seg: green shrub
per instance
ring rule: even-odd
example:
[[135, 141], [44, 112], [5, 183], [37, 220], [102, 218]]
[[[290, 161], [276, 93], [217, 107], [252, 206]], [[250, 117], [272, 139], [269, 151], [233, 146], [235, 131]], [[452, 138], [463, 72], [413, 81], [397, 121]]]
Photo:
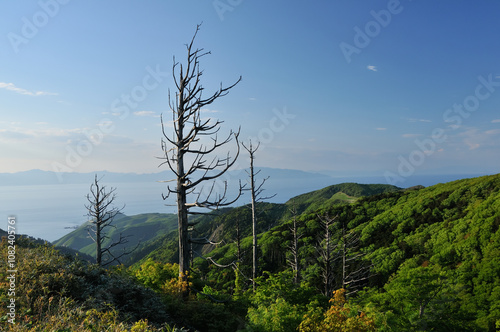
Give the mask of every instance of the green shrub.
[[[5, 330], [20, 331], [127, 331], [134, 326], [134, 322], [142, 321], [143, 331], [165, 331], [168, 327], [164, 322], [171, 322], [161, 298], [151, 290], [135, 283], [131, 277], [127, 277], [75, 259], [63, 256], [50, 245], [36, 245], [24, 239], [18, 239], [16, 243], [16, 287], [15, 291], [16, 311], [15, 324], [8, 323], [6, 303], [10, 300], [7, 286], [0, 289], [0, 323]], [[2, 250], [0, 261], [0, 279], [6, 281], [7, 261], [7, 250]], [[3, 239], [0, 247], [7, 248], [7, 242]], [[151, 323], [144, 327], [145, 320]]]

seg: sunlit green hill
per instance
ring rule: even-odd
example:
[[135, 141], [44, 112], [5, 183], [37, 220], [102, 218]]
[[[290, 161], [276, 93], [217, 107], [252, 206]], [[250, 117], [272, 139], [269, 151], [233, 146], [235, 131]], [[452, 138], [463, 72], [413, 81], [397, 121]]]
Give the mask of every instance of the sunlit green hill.
[[[119, 238], [120, 233], [128, 239], [126, 246], [118, 246], [114, 248], [117, 253], [127, 248], [133, 248], [138, 246], [136, 250], [121, 261], [129, 265], [148, 258], [166, 262], [177, 262], [177, 218], [175, 214], [167, 214], [151, 213], [132, 216], [120, 214], [116, 216], [113, 222], [114, 227], [109, 227], [106, 234], [109, 238], [104, 241], [103, 246], [108, 246]], [[285, 204], [259, 203], [258, 232], [264, 232], [284, 221], [291, 214], [290, 209], [292, 205], [300, 212], [307, 210], [312, 211], [323, 205], [350, 204], [360, 197], [400, 190], [400, 188], [388, 185], [367, 185], [352, 183], [346, 183], [328, 187], [295, 197]], [[234, 240], [236, 236], [236, 223], [240, 223], [240, 233], [243, 238], [251, 234], [251, 227], [250, 223], [251, 213], [250, 207], [248, 205], [235, 208], [225, 208], [212, 215], [193, 218], [196, 222], [195, 230], [198, 238], [210, 238], [213, 242]], [[88, 234], [89, 223], [87, 223], [53, 243], [57, 246], [70, 248], [95, 257], [95, 244]], [[199, 253], [212, 250], [215, 246], [195, 246], [195, 250]]]
[[[496, 331], [500, 326], [500, 174], [402, 190], [393, 186], [346, 184], [333, 186], [298, 196], [284, 204], [258, 203], [258, 256], [259, 276], [255, 292], [246, 276], [250, 275], [252, 266], [251, 211], [248, 205], [223, 209], [212, 215], [199, 216], [191, 220], [194, 226], [193, 237], [218, 243], [211, 245], [192, 244], [195, 257], [191, 276], [194, 295], [189, 302], [173, 302], [171, 297], [164, 297], [165, 303], [176, 320], [185, 326], [193, 324], [202, 330], [205, 325], [213, 322], [221, 332], [220, 320], [231, 318], [233, 326], [255, 330], [274, 331], [284, 324], [292, 331], [308, 318], [310, 324], [329, 324], [329, 319], [365, 319], [366, 326], [374, 326], [381, 331]], [[130, 245], [140, 245], [124, 262], [132, 267], [127, 270], [138, 282], [148, 285], [164, 296], [175, 287], [177, 274], [175, 263], [177, 259], [177, 220], [174, 214], [145, 214], [134, 216], [118, 215], [112, 237], [121, 232], [125, 235], [132, 235]], [[114, 286], [116, 277], [90, 266], [73, 263], [45, 249], [28, 248], [19, 251], [26, 277], [20, 281], [27, 287], [31, 269], [40, 275], [39, 282], [48, 283], [47, 289], [63, 284], [69, 295], [79, 300], [87, 282], [94, 282], [90, 274], [98, 274], [103, 284], [98, 286], [98, 296], [103, 296], [109, 278]], [[69, 247], [74, 246], [93, 255], [93, 246], [84, 226], [58, 241], [58, 245]], [[331, 262], [329, 266], [330, 288], [325, 292], [325, 261], [326, 229], [319, 220], [333, 220], [328, 228]], [[297, 225], [297, 271], [292, 271], [291, 266], [294, 218]], [[328, 302], [336, 290], [344, 288], [348, 303], [335, 306], [341, 298]], [[127, 301], [109, 294], [119, 307]], [[54, 262], [43, 263], [42, 255], [47, 255]], [[240, 237], [240, 248], [236, 247], [238, 233]], [[220, 267], [207, 260], [210, 256]], [[118, 293], [122, 287], [113, 286]], [[142, 317], [140, 310], [133, 314]], [[122, 267], [117, 272], [126, 273]]]
[[335, 205], [345, 203], [354, 203], [359, 197], [371, 196], [383, 193], [399, 191], [403, 189], [390, 185], [374, 184], [342, 183], [342, 184], [333, 185], [322, 189], [297, 196], [289, 200], [287, 204], [295, 205], [298, 213], [307, 212], [312, 212], [323, 205]]
[[[121, 232], [123, 237], [127, 237], [128, 242], [126, 244], [126, 248], [133, 248], [139, 244], [145, 243], [157, 237], [170, 232], [177, 228], [177, 216], [173, 214], [150, 213], [131, 216], [120, 214], [115, 217], [112, 224], [114, 226], [106, 228], [106, 236], [110, 237], [103, 242], [103, 246], [105, 247], [118, 240]], [[89, 223], [85, 223], [77, 229], [66, 235], [52, 244], [60, 247], [67, 247], [95, 257], [95, 244], [89, 235]], [[123, 250], [125, 246], [118, 246], [114, 249], [118, 252]]]
[[[319, 223], [318, 215], [336, 217], [331, 229], [331, 241], [336, 248], [342, 248], [342, 233], [353, 232], [359, 240], [352, 249], [352, 256], [361, 255], [362, 259], [352, 261], [346, 271], [347, 275], [368, 265], [371, 269], [369, 278], [357, 284], [357, 289], [350, 283], [351, 291], [358, 291], [352, 300], [367, 308], [377, 308], [396, 330], [477, 331], [494, 331], [500, 324], [500, 174], [440, 184], [426, 188], [421, 187], [410, 190], [388, 192], [358, 199], [352, 204], [332, 205], [327, 199], [314, 210], [307, 208], [298, 218], [300, 238], [299, 242], [300, 280], [321, 290], [323, 286], [322, 261], [317, 251], [325, 232]], [[261, 251], [260, 265], [262, 269], [275, 273], [289, 269], [288, 261], [291, 257], [290, 246], [292, 239], [290, 219], [259, 236], [259, 247]], [[220, 264], [228, 264], [236, 258], [236, 244], [232, 243], [215, 249], [210, 255]], [[214, 280], [219, 287], [228, 287], [229, 279], [222, 276], [220, 270], [209, 265], [204, 261], [198, 261], [206, 279]], [[334, 289], [342, 288], [343, 273], [341, 260], [337, 260], [333, 271]], [[251, 265], [250, 257], [246, 256], [240, 264], [248, 272]], [[243, 250], [250, 249], [251, 241], [242, 241]], [[304, 201], [309, 199], [305, 194]]]

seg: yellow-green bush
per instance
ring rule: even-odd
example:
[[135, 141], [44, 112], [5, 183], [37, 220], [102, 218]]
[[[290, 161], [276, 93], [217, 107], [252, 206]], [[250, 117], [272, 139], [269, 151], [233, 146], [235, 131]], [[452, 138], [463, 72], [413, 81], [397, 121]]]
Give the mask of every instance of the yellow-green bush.
[[[160, 297], [152, 291], [137, 284], [130, 278], [75, 259], [63, 256], [50, 245], [36, 245], [26, 239], [16, 239], [15, 278], [15, 296], [10, 296], [5, 282], [8, 270], [13, 268], [7, 267], [8, 243], [4, 237], [0, 245], [0, 279], [3, 283], [0, 292], [0, 330], [11, 331], [122, 331], [171, 331], [167, 324], [170, 320]], [[11, 298], [16, 300], [15, 323], [10, 323], [7, 306]]]

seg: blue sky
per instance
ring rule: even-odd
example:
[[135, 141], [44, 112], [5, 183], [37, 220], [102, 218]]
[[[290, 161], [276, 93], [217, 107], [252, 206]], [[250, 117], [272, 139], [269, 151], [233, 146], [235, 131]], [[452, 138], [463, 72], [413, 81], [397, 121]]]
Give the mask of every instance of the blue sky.
[[[85, 172], [102, 171], [149, 173], [158, 171], [161, 144], [160, 113], [170, 120], [167, 90], [174, 88], [171, 75], [173, 56], [185, 62], [185, 44], [190, 41], [197, 23], [204, 22], [194, 45], [212, 53], [202, 59], [203, 83], [207, 92], [235, 81], [241, 75], [243, 79], [229, 94], [204, 110], [204, 116], [223, 120], [222, 132], [241, 127], [241, 139], [261, 140], [257, 166], [329, 172], [334, 175], [384, 175], [389, 183], [402, 184], [407, 177], [417, 174], [469, 173], [499, 173], [500, 125], [500, 47], [498, 41], [500, 3], [496, 1], [332, 1], [269, 1], [223, 0], [217, 1], [41, 0], [37, 1], [1, 1], [0, 6], [0, 173], [35, 169]], [[247, 159], [242, 157], [238, 167], [246, 167]]]

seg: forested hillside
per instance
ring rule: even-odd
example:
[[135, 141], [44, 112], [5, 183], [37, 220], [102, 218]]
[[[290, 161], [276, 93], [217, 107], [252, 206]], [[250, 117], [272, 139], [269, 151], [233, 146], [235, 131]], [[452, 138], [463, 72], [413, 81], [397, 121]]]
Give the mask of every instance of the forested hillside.
[[[117, 241], [120, 235], [127, 238], [128, 243], [112, 248], [117, 254], [127, 248], [132, 248], [138, 245], [137, 249], [121, 261], [127, 266], [150, 258], [164, 262], [178, 262], [177, 216], [173, 214], [150, 213], [132, 216], [117, 214], [102, 246], [108, 246], [112, 243]], [[350, 183], [346, 183], [331, 186], [295, 197], [284, 204], [264, 203], [259, 203], [258, 232], [262, 233], [283, 222], [291, 215], [290, 208], [292, 204], [298, 211], [309, 210], [326, 203], [333, 205], [353, 202], [358, 198], [384, 192], [396, 191], [402, 189], [388, 185], [369, 185]], [[193, 233], [193, 237], [210, 239], [215, 242], [221, 241], [230, 242], [236, 239], [236, 224], [239, 223], [241, 236], [245, 237], [251, 235], [251, 228], [250, 224], [251, 212], [249, 205], [236, 208], [224, 208], [205, 216], [194, 216], [190, 219], [195, 225]], [[70, 248], [95, 257], [95, 244], [89, 235], [89, 223], [87, 223], [53, 243], [58, 247]], [[195, 245], [194, 249], [198, 253], [210, 251], [214, 246]]]
[[[258, 215], [257, 220], [257, 233], [264, 233], [273, 227], [287, 221], [292, 214], [292, 207], [298, 214], [306, 209], [313, 210], [322, 204], [331, 205], [350, 203], [364, 196], [368, 196], [380, 193], [398, 191], [402, 189], [388, 185], [368, 185], [352, 183], [343, 183], [294, 197], [284, 204], [268, 203], [261, 202], [257, 204]], [[206, 216], [197, 216], [191, 219], [194, 225], [192, 237], [208, 240], [218, 243], [222, 241], [222, 244], [232, 243], [236, 241], [238, 234], [243, 239], [250, 236], [252, 231], [251, 222], [251, 209], [250, 204], [235, 208], [225, 208]], [[133, 264], [139, 261], [144, 261], [149, 258], [162, 262], [178, 262], [177, 239], [177, 232], [175, 231], [157, 236], [151, 241], [145, 243], [139, 247], [137, 251], [130, 255], [127, 264]], [[194, 256], [204, 255], [214, 249], [214, 245], [195, 244], [193, 246]]]
[[[331, 225], [334, 261], [332, 269], [333, 289], [339, 289], [343, 283], [351, 294], [349, 302], [356, 303], [365, 311], [372, 311], [379, 324], [399, 330], [425, 329], [434, 330], [475, 330], [494, 331], [500, 321], [500, 181], [499, 175], [457, 181], [426, 188], [394, 192], [362, 198], [353, 204], [332, 205], [327, 201], [312, 212], [306, 212], [297, 217], [298, 233], [299, 279], [301, 283], [320, 291], [324, 290], [324, 257], [319, 253], [324, 245], [325, 230], [320, 223], [320, 216], [337, 217]], [[293, 241], [292, 222], [290, 220], [260, 235], [259, 244], [262, 255], [260, 261], [261, 270], [273, 273], [287, 273], [290, 269], [288, 263], [292, 257], [291, 245]], [[216, 289], [229, 289], [234, 275], [199, 259], [197, 264], [201, 278], [208, 281]], [[236, 258], [235, 243], [215, 249], [210, 255], [220, 264], [228, 264]], [[343, 271], [342, 267], [343, 243], [347, 244], [342, 229], [356, 238], [355, 244], [346, 251], [347, 259], [354, 258]], [[356, 275], [355, 271], [362, 271], [366, 266], [370, 267], [369, 275]], [[251, 263], [246, 255], [240, 264], [242, 270]], [[248, 250], [251, 242], [247, 239], [242, 242], [243, 250]]]
[[[251, 268], [251, 250], [250, 209], [246, 206], [221, 210], [218, 215], [195, 219], [193, 237], [205, 237], [219, 244], [193, 246], [196, 256], [190, 276], [191, 295], [186, 299], [179, 295], [188, 285], [179, 283], [176, 261], [176, 227], [148, 240], [130, 257], [131, 267], [119, 267], [110, 272], [62, 258], [45, 247], [25, 244], [22, 250], [24, 269], [19, 280], [28, 297], [23, 295], [21, 302], [24, 325], [42, 321], [49, 326], [57, 326], [55, 311], [41, 304], [48, 299], [57, 299], [63, 317], [77, 325], [84, 326], [100, 315], [112, 319], [115, 326], [130, 327], [143, 318], [144, 331], [158, 329], [161, 321], [200, 331], [494, 331], [500, 327], [500, 174], [441, 184], [426, 188], [418, 187], [405, 190], [388, 186], [369, 186], [346, 184], [341, 188], [334, 186], [296, 197], [285, 204], [259, 204], [258, 271], [257, 286], [254, 291], [249, 277]], [[129, 313], [129, 303], [115, 294], [108, 294], [113, 314], [99, 304], [104, 295], [100, 289], [110, 282], [114, 285], [128, 275], [125, 285], [132, 288], [132, 281], [154, 290], [164, 306], [166, 317], [151, 317], [142, 309]], [[135, 216], [126, 224], [138, 233], [138, 226], [154, 216]], [[45, 291], [38, 293], [29, 290], [27, 278], [35, 279]], [[87, 295], [95, 291], [96, 305], [84, 300], [81, 291], [88, 288]], [[84, 283], [93, 280], [87, 273], [99, 275], [99, 283], [89, 288]], [[176, 222], [158, 219], [154, 225], [158, 227]], [[80, 313], [70, 317], [66, 310]], [[146, 327], [145, 318], [153, 324]], [[133, 292], [147, 292], [138, 288]], [[65, 289], [60, 295], [56, 289]], [[33, 272], [28, 276], [29, 265]]]

